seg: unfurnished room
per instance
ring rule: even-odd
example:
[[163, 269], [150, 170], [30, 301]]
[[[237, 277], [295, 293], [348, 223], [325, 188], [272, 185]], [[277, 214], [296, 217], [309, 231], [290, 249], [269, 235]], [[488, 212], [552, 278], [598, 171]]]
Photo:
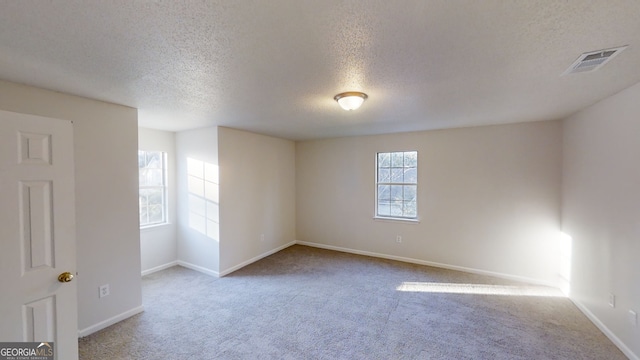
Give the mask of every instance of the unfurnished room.
[[148, 359], [640, 359], [640, 190], [640, 1], [543, 0], [269, 1], [0, 0], [0, 359], [30, 358], [63, 360]]

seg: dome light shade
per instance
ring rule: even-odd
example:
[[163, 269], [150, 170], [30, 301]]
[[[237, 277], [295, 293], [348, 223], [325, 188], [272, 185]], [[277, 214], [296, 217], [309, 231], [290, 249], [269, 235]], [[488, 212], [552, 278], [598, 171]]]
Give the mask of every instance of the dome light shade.
[[336, 95], [334, 98], [343, 109], [349, 111], [358, 109], [368, 97], [365, 93], [359, 92], [346, 92]]

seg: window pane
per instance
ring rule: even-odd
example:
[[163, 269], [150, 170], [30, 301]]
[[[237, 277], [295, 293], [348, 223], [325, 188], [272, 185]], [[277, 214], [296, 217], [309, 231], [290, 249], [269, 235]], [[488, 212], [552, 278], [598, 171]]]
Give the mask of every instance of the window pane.
[[397, 200], [402, 201], [403, 199], [403, 186], [399, 185], [391, 185], [391, 199], [393, 200]]
[[142, 207], [147, 205], [148, 203], [146, 195], [142, 193], [144, 191], [140, 190], [139, 197], [139, 206]]
[[390, 182], [391, 178], [391, 169], [387, 168], [380, 168], [378, 171], [378, 182]]
[[146, 180], [147, 178], [147, 169], [140, 168], [139, 171], [139, 182], [140, 186], [144, 186], [148, 185]]
[[403, 188], [404, 188], [403, 199], [405, 201], [416, 201], [417, 196], [416, 191], [417, 193], [417, 186], [413, 185], [404, 185]]
[[404, 176], [403, 173], [404, 169], [402, 168], [392, 168], [391, 171], [391, 182], [397, 183], [401, 183], [405, 181], [403, 181]]
[[151, 186], [160, 186], [164, 185], [163, 177], [163, 173], [162, 169], [147, 169], [146, 172], [146, 185]]
[[148, 199], [149, 191], [148, 189], [140, 189], [139, 191], [139, 195], [140, 203], [145, 205], [148, 203]]
[[401, 152], [393, 152], [395, 153], [391, 153], [391, 166], [394, 167], [403, 167], [403, 153]]
[[145, 206], [140, 206], [140, 225], [144, 225], [148, 223], [147, 217], [148, 215], [147, 207]]
[[146, 167], [151, 168], [162, 168], [162, 161], [161, 153], [159, 152], [146, 152], [147, 157], [146, 162]]
[[154, 205], [149, 207], [149, 222], [152, 223], [158, 223], [163, 221], [163, 212], [162, 205]]
[[390, 204], [387, 202], [379, 202], [378, 205], [378, 215], [381, 216], [390, 216]]
[[409, 202], [405, 202], [404, 205], [403, 212], [405, 217], [416, 217], [417, 215], [417, 204], [414, 200]]
[[407, 167], [417, 167], [417, 152], [415, 151], [411, 151], [409, 152], [404, 152], [404, 166]]
[[378, 188], [378, 200], [390, 200], [390, 185], [379, 185]]
[[401, 201], [394, 201], [391, 203], [390, 210], [390, 215], [393, 216], [402, 216], [403, 214], [403, 202]]
[[404, 182], [409, 183], [417, 183], [417, 168], [406, 168], [404, 172]]
[[144, 168], [146, 164], [145, 157], [145, 152], [139, 150], [138, 153], [138, 158], [139, 168]]
[[379, 153], [378, 156], [378, 167], [389, 167], [390, 165], [390, 153]]
[[149, 205], [159, 205], [163, 204], [163, 190], [161, 189], [148, 189], [148, 201]]

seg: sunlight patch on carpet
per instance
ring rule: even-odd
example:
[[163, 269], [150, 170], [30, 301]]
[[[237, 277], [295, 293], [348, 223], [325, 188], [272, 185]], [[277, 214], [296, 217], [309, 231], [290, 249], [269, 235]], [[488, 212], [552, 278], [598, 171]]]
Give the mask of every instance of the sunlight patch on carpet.
[[422, 282], [404, 282], [396, 288], [397, 291], [408, 292], [443, 293], [458, 294], [498, 295], [505, 296], [527, 296], [550, 297], [566, 297], [560, 290], [548, 287], [540, 287], [505, 285], [474, 284], [440, 283]]

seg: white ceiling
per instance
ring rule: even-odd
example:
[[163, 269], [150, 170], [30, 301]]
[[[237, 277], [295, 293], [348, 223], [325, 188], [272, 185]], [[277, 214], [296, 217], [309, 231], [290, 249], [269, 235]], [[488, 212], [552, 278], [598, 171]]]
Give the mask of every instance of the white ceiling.
[[[132, 1], [118, 0], [0, 0], [0, 79], [22, 83], [139, 108], [140, 126], [176, 131], [214, 125], [228, 126], [293, 139], [302, 139], [396, 132], [555, 119], [561, 118], [640, 81], [640, 1], [634, 0], [513, 0], [369, 0], [365, 1], [249, 0]], [[630, 44], [626, 50], [596, 72], [559, 76], [582, 52]], [[346, 112], [332, 99], [336, 93], [353, 90], [365, 91], [370, 97], [357, 112]]]

